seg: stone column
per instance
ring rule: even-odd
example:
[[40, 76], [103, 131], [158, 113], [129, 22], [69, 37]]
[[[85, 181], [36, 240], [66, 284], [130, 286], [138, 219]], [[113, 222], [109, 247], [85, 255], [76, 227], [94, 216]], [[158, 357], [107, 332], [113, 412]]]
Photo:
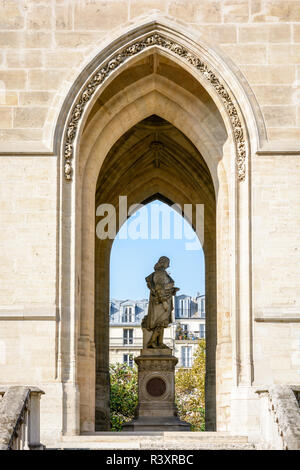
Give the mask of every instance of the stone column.
[[28, 441], [30, 450], [43, 450], [44, 446], [40, 443], [40, 400], [41, 396], [44, 392], [35, 387], [30, 390], [30, 410], [28, 426]]
[[109, 267], [110, 258], [111, 240], [100, 240], [96, 237], [95, 284], [95, 338], [96, 360], [96, 373], [95, 396], [95, 431], [108, 431], [110, 428], [110, 405], [109, 401], [110, 397], [109, 355], [109, 278], [110, 274]]

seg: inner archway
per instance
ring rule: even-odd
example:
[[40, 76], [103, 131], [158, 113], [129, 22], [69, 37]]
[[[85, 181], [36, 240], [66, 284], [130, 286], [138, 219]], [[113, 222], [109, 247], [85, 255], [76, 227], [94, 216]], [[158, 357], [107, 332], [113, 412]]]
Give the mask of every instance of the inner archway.
[[[215, 372], [216, 350], [216, 203], [214, 187], [207, 165], [199, 152], [184, 134], [167, 121], [156, 115], [151, 115], [134, 126], [117, 141], [108, 154], [100, 171], [97, 183], [96, 200], [96, 208], [104, 204], [111, 204], [116, 210], [117, 229], [119, 228], [122, 196], [126, 195], [126, 202], [128, 209], [134, 204], [145, 203], [158, 197], [170, 204], [176, 204], [183, 209], [185, 205], [191, 205], [190, 221], [202, 240], [206, 261], [206, 300], [207, 324], [206, 328], [207, 346], [206, 397], [206, 429], [215, 429], [216, 411], [215, 399], [216, 395]], [[109, 350], [108, 334], [109, 290], [109, 266], [110, 252], [113, 240], [109, 239], [99, 240], [96, 236], [95, 257], [95, 326], [96, 348], [96, 376], [98, 391], [96, 406], [96, 429], [101, 430], [107, 429], [109, 418], [109, 380], [108, 376]], [[197, 219], [197, 206], [203, 209], [201, 221]]]

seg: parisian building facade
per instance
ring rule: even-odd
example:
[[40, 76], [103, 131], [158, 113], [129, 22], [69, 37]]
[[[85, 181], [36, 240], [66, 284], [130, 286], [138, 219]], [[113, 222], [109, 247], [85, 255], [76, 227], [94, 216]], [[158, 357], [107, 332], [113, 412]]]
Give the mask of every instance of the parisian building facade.
[[[172, 348], [174, 354], [178, 359], [177, 367], [189, 368], [193, 365], [194, 354], [196, 350], [199, 339], [205, 339], [205, 295], [198, 295], [194, 298], [183, 294], [174, 296], [173, 300], [174, 304], [174, 322], [165, 330], [164, 337], [165, 344]], [[148, 299], [136, 300], [120, 300], [112, 299], [110, 302], [110, 343], [109, 347], [110, 359], [110, 363], [125, 363], [132, 367], [134, 363], [134, 357], [138, 356], [143, 346], [142, 332], [141, 323], [148, 310]]]

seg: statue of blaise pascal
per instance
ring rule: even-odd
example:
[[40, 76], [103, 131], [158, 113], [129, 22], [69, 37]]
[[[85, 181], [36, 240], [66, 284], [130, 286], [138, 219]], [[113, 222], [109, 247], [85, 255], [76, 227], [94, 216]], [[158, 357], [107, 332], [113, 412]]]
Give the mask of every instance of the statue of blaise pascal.
[[172, 321], [173, 301], [173, 297], [180, 288], [174, 287], [174, 281], [166, 271], [170, 264], [169, 258], [163, 255], [154, 266], [154, 272], [148, 276], [146, 278], [147, 285], [150, 290], [148, 313], [144, 318], [142, 322], [142, 328], [152, 332], [150, 339], [147, 344], [147, 348], [157, 348], [155, 349], [169, 348], [163, 342], [164, 329], [167, 328]]

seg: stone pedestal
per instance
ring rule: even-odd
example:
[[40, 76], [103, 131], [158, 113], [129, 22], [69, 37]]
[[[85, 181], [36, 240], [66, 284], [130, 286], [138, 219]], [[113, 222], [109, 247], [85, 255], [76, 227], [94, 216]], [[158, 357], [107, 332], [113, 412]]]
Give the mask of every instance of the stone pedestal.
[[135, 418], [132, 422], [128, 423], [123, 426], [123, 431], [190, 431], [190, 425], [180, 420], [177, 416], [177, 410], [175, 404], [175, 366], [178, 359], [172, 355], [171, 349], [143, 349], [140, 356], [134, 359], [138, 366], [138, 390], [139, 402], [135, 412]]

